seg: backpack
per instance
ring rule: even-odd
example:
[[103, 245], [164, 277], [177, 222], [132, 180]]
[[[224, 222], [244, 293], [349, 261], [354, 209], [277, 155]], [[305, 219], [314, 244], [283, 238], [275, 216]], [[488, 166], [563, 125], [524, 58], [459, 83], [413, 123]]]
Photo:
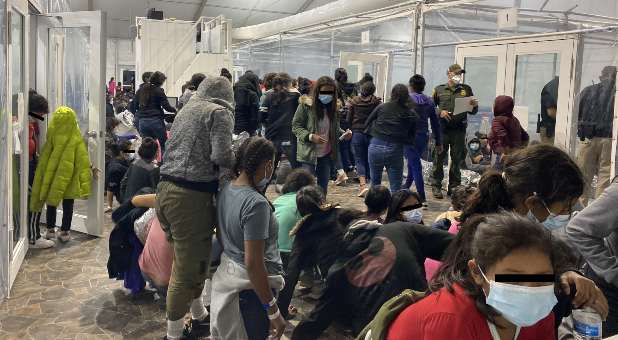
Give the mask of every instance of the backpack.
[[356, 340], [386, 340], [390, 326], [394, 320], [398, 317], [401, 312], [411, 305], [425, 297], [425, 293], [416, 291], [410, 289], [406, 289], [400, 294], [385, 302], [376, 314], [372, 321], [362, 330], [356, 338]]

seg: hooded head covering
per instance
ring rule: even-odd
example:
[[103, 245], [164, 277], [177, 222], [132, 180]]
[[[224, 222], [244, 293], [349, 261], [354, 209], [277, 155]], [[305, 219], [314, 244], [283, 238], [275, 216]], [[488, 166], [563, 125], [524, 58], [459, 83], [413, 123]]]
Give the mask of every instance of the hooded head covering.
[[494, 105], [494, 116], [505, 116], [512, 115], [514, 104], [513, 98], [509, 96], [502, 95], [497, 97], [496, 97]]
[[234, 98], [232, 86], [227, 78], [219, 76], [220, 77], [211, 77], [207, 78], [200, 83], [195, 96], [201, 99], [209, 101], [223, 106], [231, 110], [234, 110]]

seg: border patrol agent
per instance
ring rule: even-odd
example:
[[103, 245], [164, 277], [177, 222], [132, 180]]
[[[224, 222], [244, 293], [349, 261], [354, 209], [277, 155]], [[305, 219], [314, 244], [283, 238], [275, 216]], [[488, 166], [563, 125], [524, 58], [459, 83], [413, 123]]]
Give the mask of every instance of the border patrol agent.
[[438, 146], [434, 149], [433, 166], [433, 196], [438, 199], [443, 199], [442, 188], [442, 181], [444, 177], [443, 165], [450, 148], [451, 163], [449, 171], [449, 181], [447, 194], [448, 192], [449, 196], [453, 189], [461, 184], [461, 174], [460, 167], [465, 158], [466, 152], [466, 139], [467, 117], [468, 113], [473, 115], [478, 112], [478, 101], [471, 99], [470, 103], [473, 107], [472, 111], [453, 115], [455, 104], [455, 98], [469, 97], [473, 95], [471, 87], [461, 83], [462, 76], [465, 72], [459, 64], [454, 64], [449, 67], [447, 72], [448, 82], [436, 87], [433, 92], [433, 99], [439, 110], [442, 133], [442, 147]]

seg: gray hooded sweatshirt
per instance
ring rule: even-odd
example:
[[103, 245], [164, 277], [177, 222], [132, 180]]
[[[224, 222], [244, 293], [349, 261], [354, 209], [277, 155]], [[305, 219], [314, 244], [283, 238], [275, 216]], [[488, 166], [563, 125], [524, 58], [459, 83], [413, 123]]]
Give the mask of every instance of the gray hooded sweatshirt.
[[176, 117], [171, 130], [171, 138], [167, 141], [161, 172], [161, 179], [197, 191], [216, 192], [220, 173], [220, 169], [227, 169], [232, 168], [235, 158], [232, 146], [232, 136], [234, 124], [234, 102], [232, 85], [225, 77], [207, 78], [202, 82], [195, 93]]
[[618, 181], [614, 181], [599, 197], [570, 221], [566, 229], [567, 236], [570, 242], [581, 254], [596, 274], [615, 287], [618, 287], [618, 260], [617, 256], [618, 246]]

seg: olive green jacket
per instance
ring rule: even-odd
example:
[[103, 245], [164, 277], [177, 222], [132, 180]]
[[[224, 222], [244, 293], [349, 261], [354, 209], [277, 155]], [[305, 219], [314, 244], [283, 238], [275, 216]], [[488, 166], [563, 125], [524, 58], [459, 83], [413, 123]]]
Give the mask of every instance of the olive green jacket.
[[[318, 120], [312, 110], [312, 99], [304, 94], [299, 100], [300, 104], [295, 113], [292, 123], [292, 130], [297, 139], [297, 161], [314, 165], [318, 163], [315, 149], [315, 144], [309, 140], [309, 135], [314, 134], [318, 132]], [[331, 143], [331, 152], [330, 157], [336, 161], [339, 156], [338, 148], [339, 138], [344, 132], [340, 127], [339, 113], [337, 111], [331, 124], [331, 129], [329, 139], [329, 143]]]

